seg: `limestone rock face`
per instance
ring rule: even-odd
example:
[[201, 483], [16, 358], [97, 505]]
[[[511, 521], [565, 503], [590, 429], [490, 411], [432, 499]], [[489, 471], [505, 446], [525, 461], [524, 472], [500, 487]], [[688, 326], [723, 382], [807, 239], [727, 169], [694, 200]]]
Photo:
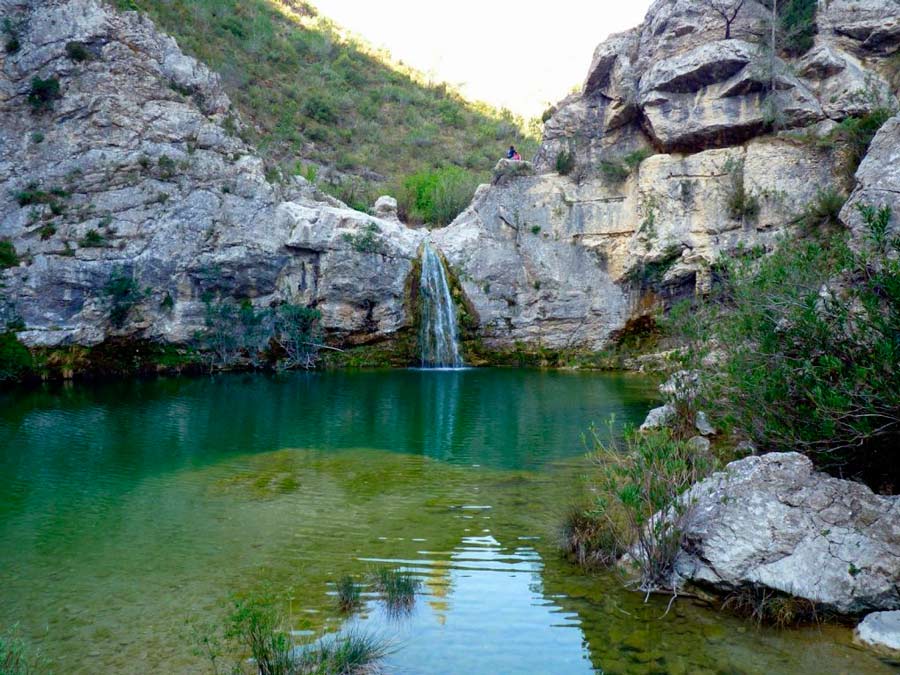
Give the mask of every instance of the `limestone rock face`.
[[900, 608], [900, 497], [878, 496], [859, 483], [836, 479], [815, 471], [809, 459], [797, 453], [774, 453], [736, 461], [692, 488], [685, 499], [696, 501], [687, 529], [687, 538], [676, 564], [680, 579], [728, 593], [754, 584], [810, 600], [845, 615]]
[[856, 172], [856, 188], [841, 213], [842, 220], [849, 225], [857, 240], [867, 236], [867, 228], [858, 208], [859, 205], [876, 207], [889, 206], [892, 212], [889, 228], [895, 234], [900, 233], [900, 114], [887, 121], [875, 136], [866, 155]]
[[[0, 13], [24, 25], [19, 52], [0, 56], [0, 238], [10, 239], [22, 263], [2, 272], [1, 321], [20, 319], [26, 324], [19, 337], [28, 345], [95, 344], [114, 334], [184, 342], [204, 328], [205, 301], [231, 297], [261, 306], [288, 302], [318, 307], [325, 329], [336, 341], [363, 341], [388, 336], [409, 324], [403, 291], [423, 235], [401, 225], [386, 209], [380, 219], [356, 212], [325, 196], [299, 178], [282, 183], [266, 180], [263, 163], [235, 133], [241, 124], [213, 72], [180, 52], [174, 40], [157, 32], [150, 21], [133, 12], [121, 14], [95, 0], [0, 0]], [[142, 296], [121, 327], [110, 324], [108, 283], [114, 273], [132, 277]], [[33, 110], [26, 100], [34, 77], [59, 80], [60, 96], [48, 110]], [[65, 54], [69, 41], [83, 42], [92, 57], [76, 63]]]

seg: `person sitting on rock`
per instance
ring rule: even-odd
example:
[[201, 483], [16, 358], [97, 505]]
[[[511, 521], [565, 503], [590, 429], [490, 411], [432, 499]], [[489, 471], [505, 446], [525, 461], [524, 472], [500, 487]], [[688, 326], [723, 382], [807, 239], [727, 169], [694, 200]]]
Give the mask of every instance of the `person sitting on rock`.
[[519, 154], [517, 150], [512, 157], [513, 161], [522, 161], [522, 158], [520, 154]]
[[518, 154], [515, 148], [511, 145], [507, 153], [507, 159], [514, 159], [517, 154]]

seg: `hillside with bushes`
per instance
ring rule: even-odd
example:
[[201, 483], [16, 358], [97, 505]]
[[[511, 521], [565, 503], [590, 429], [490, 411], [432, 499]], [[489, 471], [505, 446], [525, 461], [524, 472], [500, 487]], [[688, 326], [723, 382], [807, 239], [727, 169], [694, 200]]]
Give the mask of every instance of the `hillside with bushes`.
[[[381, 193], [396, 195], [411, 219], [421, 222], [442, 216], [432, 202], [444, 200], [448, 191], [457, 196], [454, 202], [456, 213], [467, 204], [477, 183], [487, 181], [491, 169], [511, 143], [529, 157], [537, 150], [537, 127], [510, 112], [466, 100], [448, 84], [427, 82], [424, 75], [391, 60], [319, 14], [312, 4], [295, 0], [113, 0], [118, 9], [140, 11], [154, 20], [160, 29], [176, 38], [180, 47], [219, 74], [227, 92], [248, 125], [240, 132], [266, 159], [270, 176], [300, 174], [355, 208], [366, 211]], [[423, 181], [442, 185], [424, 200], [420, 188]]]

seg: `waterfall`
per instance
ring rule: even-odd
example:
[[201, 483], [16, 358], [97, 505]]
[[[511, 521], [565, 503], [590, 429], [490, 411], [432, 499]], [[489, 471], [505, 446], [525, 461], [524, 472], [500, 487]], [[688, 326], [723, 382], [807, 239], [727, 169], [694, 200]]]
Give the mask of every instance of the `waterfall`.
[[458, 329], [456, 311], [451, 295], [443, 263], [436, 251], [427, 242], [423, 247], [419, 293], [420, 316], [419, 335], [419, 345], [421, 366], [427, 368], [459, 368], [464, 365], [458, 345]]

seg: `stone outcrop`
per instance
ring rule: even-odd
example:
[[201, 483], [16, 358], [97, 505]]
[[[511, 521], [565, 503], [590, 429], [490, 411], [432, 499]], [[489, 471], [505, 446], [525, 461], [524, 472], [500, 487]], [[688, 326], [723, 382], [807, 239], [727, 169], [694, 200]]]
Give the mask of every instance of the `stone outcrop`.
[[[534, 162], [535, 176], [506, 178], [479, 192], [470, 209], [434, 238], [458, 272], [464, 288], [481, 320], [487, 344], [508, 345], [517, 340], [538, 340], [547, 347], [595, 347], [602, 344], [630, 318], [650, 308], [709, 288], [710, 270], [718, 258], [742, 247], [770, 249], [781, 236], [794, 232], [806, 208], [823, 191], [839, 186], [840, 153], [815, 139], [825, 138], [841, 119], [898, 103], [885, 78], [890, 29], [898, 11], [891, 0], [820, 5], [815, 46], [802, 56], [770, 59], [759, 42], [759, 28], [769, 9], [748, 0], [732, 27], [732, 39], [724, 40], [724, 22], [699, 0], [656, 1], [641, 26], [612, 37], [597, 47], [581, 92], [563, 99], [545, 125], [543, 142]], [[563, 151], [575, 154], [575, 168], [568, 176], [556, 173], [557, 158]], [[850, 13], [859, 30], [845, 31]], [[872, 148], [885, 153], [890, 144], [886, 141]], [[776, 96], [767, 94], [774, 81]]]
[[752, 586], [763, 587], [810, 600], [827, 609], [849, 615], [900, 608], [900, 497], [879, 496], [859, 483], [840, 480], [815, 471], [809, 459], [797, 453], [774, 453], [736, 461], [692, 488], [685, 498], [695, 505], [687, 525], [686, 540], [676, 564], [680, 579], [725, 593]]
[[900, 155], [900, 114], [888, 120], [877, 133], [871, 144], [868, 152], [856, 173], [856, 187], [841, 214], [841, 218], [851, 229], [857, 239], [865, 238], [868, 233], [864, 220], [859, 210], [859, 205], [876, 207], [889, 206], [895, 216], [889, 226], [893, 235], [900, 235]]
[[[174, 40], [159, 33], [150, 21], [135, 12], [118, 13], [96, 0], [0, 0], [0, 13], [22, 27], [18, 52], [0, 55], [0, 237], [10, 240], [22, 262], [2, 272], [0, 320], [24, 322], [19, 338], [28, 345], [96, 344], [115, 334], [183, 343], [204, 327], [205, 302], [225, 298], [250, 301], [258, 307], [290, 302], [319, 308], [325, 330], [336, 340], [354, 343], [391, 336], [409, 324], [404, 289], [423, 235], [400, 224], [387, 202], [381, 204], [376, 218], [351, 210], [297, 178], [266, 177], [265, 167], [238, 135], [241, 124], [215, 74], [180, 51]], [[123, 326], [111, 325], [106, 287], [113, 273], [128, 275], [142, 292]], [[28, 104], [34, 78], [59, 82], [59, 94], [44, 108]], [[85, 51], [76, 59], [66, 51], [68, 43], [79, 43]]]

